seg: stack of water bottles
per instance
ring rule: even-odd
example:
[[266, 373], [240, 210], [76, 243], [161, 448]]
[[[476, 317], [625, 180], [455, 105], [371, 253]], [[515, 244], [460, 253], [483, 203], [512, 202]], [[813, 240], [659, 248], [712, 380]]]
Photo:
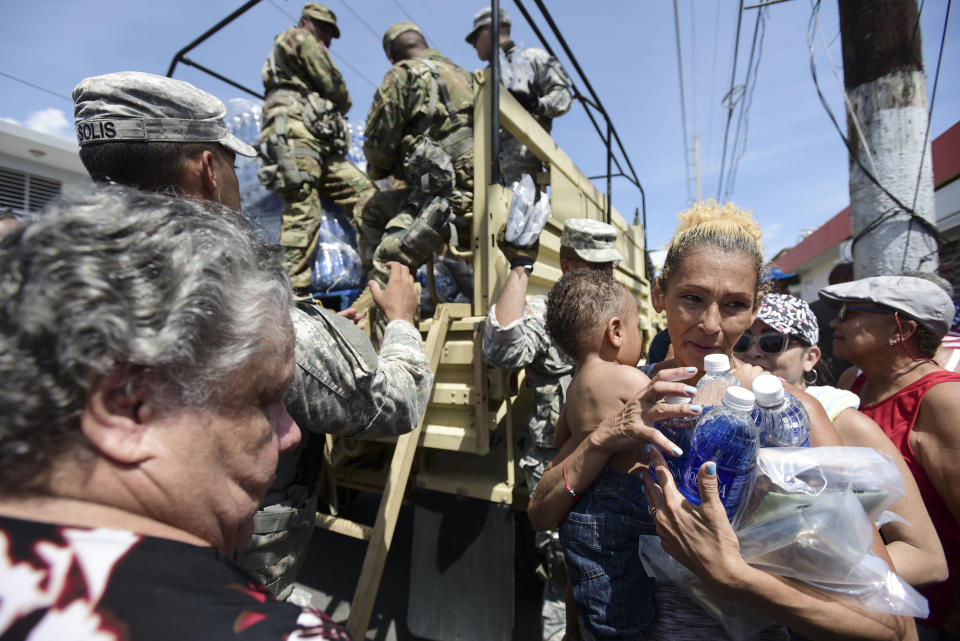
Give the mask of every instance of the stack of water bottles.
[[313, 259], [313, 292], [320, 293], [345, 292], [362, 288], [365, 282], [365, 278], [360, 257], [356, 249], [355, 233], [341, 208], [325, 198], [321, 200], [324, 205], [316, 250]]
[[[928, 611], [926, 600], [870, 551], [875, 524], [890, 520], [886, 509], [904, 496], [903, 481], [893, 460], [871, 448], [839, 447], [810, 448], [810, 420], [801, 403], [784, 389], [778, 377], [763, 374], [754, 380], [751, 391], [743, 388], [729, 372], [729, 359], [723, 355], [709, 355], [705, 360], [705, 373], [697, 387], [694, 402], [704, 408], [700, 419], [671, 419], [655, 425], [685, 452], [681, 457], [666, 457], [681, 494], [691, 503], [699, 504], [698, 470], [707, 461], [715, 461], [719, 497], [739, 539], [742, 556], [752, 566], [801, 581], [870, 610], [923, 619]], [[743, 604], [731, 602], [707, 591], [700, 579], [664, 552], [657, 537], [641, 536], [639, 552], [647, 572], [658, 580], [678, 584], [736, 639], [744, 639], [773, 623]], [[664, 399], [669, 405], [690, 402], [677, 397]]]

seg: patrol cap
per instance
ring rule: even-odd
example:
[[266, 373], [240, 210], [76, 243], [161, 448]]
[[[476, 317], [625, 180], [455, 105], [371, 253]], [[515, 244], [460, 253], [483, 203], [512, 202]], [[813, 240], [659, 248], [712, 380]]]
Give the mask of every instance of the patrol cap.
[[327, 23], [333, 27], [333, 38], [340, 38], [340, 33], [335, 14], [327, 7], [318, 3], [308, 3], [303, 6], [302, 16]]
[[[483, 27], [492, 23], [491, 17], [492, 13], [491, 7], [487, 6], [476, 13], [473, 19], [473, 27], [471, 31], [465, 38], [467, 43], [473, 45], [478, 31]], [[508, 26], [512, 25], [509, 16], [505, 9], [499, 7], [500, 24]]]
[[835, 307], [850, 303], [882, 306], [898, 311], [915, 320], [941, 338], [946, 334], [953, 320], [954, 314], [954, 306], [949, 294], [936, 284], [925, 279], [907, 276], [877, 276], [829, 286], [819, 290], [819, 298], [830, 306]]
[[383, 37], [383, 49], [388, 58], [390, 58], [390, 49], [395, 39], [400, 35], [409, 31], [413, 31], [423, 36], [423, 32], [415, 23], [408, 21], [390, 24]]
[[618, 234], [617, 230], [611, 225], [597, 220], [582, 218], [573, 218], [565, 221], [560, 243], [562, 247], [567, 247], [573, 250], [579, 258], [587, 262], [600, 263], [620, 261], [624, 259], [615, 248], [615, 244]]
[[222, 101], [210, 94], [186, 82], [143, 72], [127, 71], [85, 78], [73, 90], [75, 125], [79, 145], [118, 141], [167, 142], [215, 142], [240, 155], [254, 157], [258, 154], [255, 149], [230, 133], [225, 124], [226, 109]]

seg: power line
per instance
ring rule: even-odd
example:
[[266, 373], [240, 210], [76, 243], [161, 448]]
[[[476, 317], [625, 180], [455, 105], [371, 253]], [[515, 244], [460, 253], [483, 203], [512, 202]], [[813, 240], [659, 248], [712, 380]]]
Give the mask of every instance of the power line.
[[[423, 28], [411, 14], [402, 6], [398, 0], [393, 0], [393, 2], [401, 11], [407, 18], [410, 21], [416, 24], [423, 30]], [[431, 42], [435, 42], [424, 30], [423, 32], [427, 40]]]
[[724, 100], [727, 104], [728, 111], [723, 143], [721, 161], [721, 167], [719, 175], [717, 194], [717, 198], [720, 199], [723, 182], [723, 176], [725, 168], [728, 137], [731, 122], [735, 105], [734, 98], [735, 80], [740, 38], [743, 12], [743, 0], [740, 0], [738, 10], [737, 26], [735, 38], [735, 44], [729, 92], [725, 95]]
[[759, 7], [752, 42], [744, 83], [745, 87], [734, 138], [734, 143], [731, 155], [731, 164], [728, 172], [726, 189], [722, 200], [728, 200], [735, 184], [738, 165], [746, 150], [749, 125], [748, 116], [756, 86], [765, 33], [766, 19], [765, 7]]
[[[925, 150], [928, 142], [931, 124], [931, 118], [936, 97], [945, 39], [946, 36], [952, 0], [948, 0], [947, 7], [945, 15], [934, 80], [930, 103], [928, 110], [927, 123], [923, 145], [922, 149]], [[922, 169], [926, 154], [922, 152], [921, 157], [920, 167], [918, 171], [917, 183], [913, 200], [913, 207], [915, 208], [920, 186]]]
[[343, 5], [369, 30], [376, 40], [381, 41], [381, 35], [358, 13], [344, 0], [340, 0]]
[[[928, 113], [924, 139], [921, 149], [921, 156], [912, 207], [916, 208], [921, 182], [923, 167], [926, 156], [926, 149], [929, 139], [932, 113], [936, 97], [944, 46], [952, 0], [948, 0], [937, 61], [934, 81]], [[904, 253], [901, 266], [902, 271], [905, 267], [912, 228], [913, 219], [911, 218], [904, 249]], [[923, 3], [918, 11], [922, 12]], [[914, 38], [917, 32], [915, 25]], [[920, 18], [918, 13], [917, 25]]]
[[72, 102], [72, 98], [48, 89], [1, 71], [0, 70], [0, 75], [30, 87], [44, 92], [59, 98], [61, 98]]
[[687, 119], [686, 117], [682, 59], [677, 0], [673, 0], [673, 8], [675, 27], [676, 50], [678, 70], [678, 77], [680, 96], [682, 134], [683, 138], [682, 142], [687, 194], [688, 201], [691, 200], [690, 183], [691, 182], [689, 157], [688, 136], [686, 123]]

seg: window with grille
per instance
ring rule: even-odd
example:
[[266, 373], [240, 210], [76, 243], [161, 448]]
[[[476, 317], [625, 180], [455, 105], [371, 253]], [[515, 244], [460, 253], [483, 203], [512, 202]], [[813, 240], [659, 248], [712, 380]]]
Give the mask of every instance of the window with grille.
[[61, 192], [61, 182], [7, 168], [0, 167], [0, 207], [7, 207], [24, 212], [35, 212], [41, 209]]

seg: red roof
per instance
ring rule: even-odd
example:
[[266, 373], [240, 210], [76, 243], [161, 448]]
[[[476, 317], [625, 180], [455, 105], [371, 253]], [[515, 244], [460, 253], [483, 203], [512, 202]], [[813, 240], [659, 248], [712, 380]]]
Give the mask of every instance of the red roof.
[[[786, 272], [792, 272], [804, 263], [851, 236], [850, 206], [848, 206], [772, 263]], [[932, 141], [934, 184], [936, 189], [960, 176], [960, 121]]]

